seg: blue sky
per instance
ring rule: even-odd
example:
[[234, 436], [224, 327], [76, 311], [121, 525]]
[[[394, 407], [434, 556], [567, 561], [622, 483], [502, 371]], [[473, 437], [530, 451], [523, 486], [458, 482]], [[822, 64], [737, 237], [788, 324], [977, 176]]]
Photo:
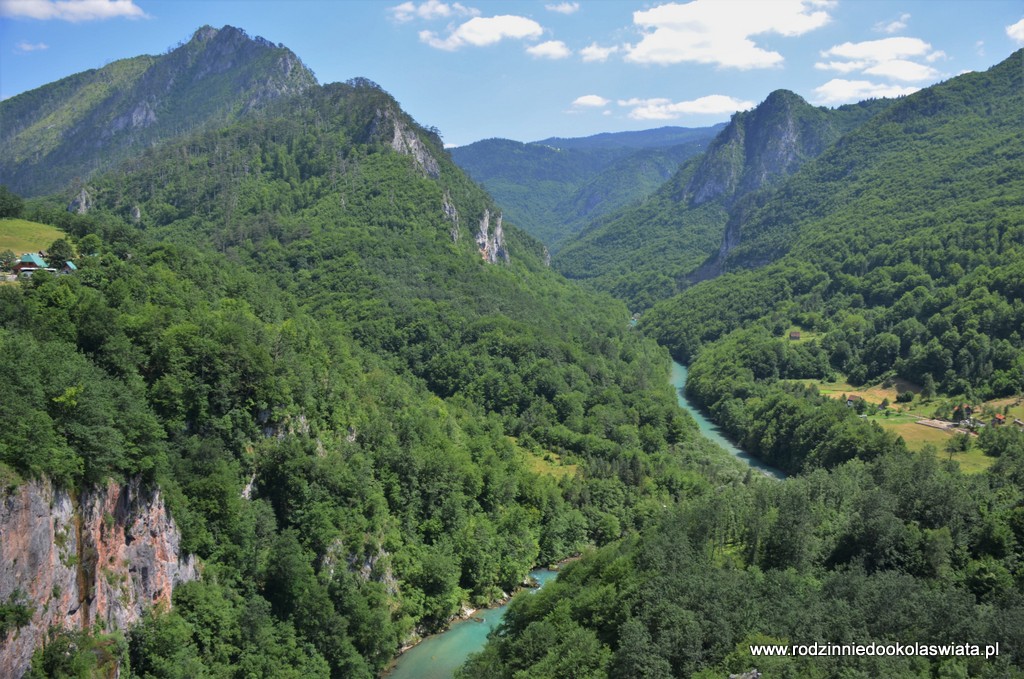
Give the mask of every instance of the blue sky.
[[0, 97], [7, 98], [74, 73], [138, 54], [159, 54], [188, 39], [197, 27], [232, 25], [289, 47], [313, 70], [321, 83], [368, 76], [390, 92], [419, 123], [438, 127], [448, 144], [459, 145], [494, 136], [525, 141], [672, 125], [703, 126], [728, 119], [732, 112], [753, 106], [777, 88], [791, 89], [814, 104], [834, 106], [871, 97], [907, 93], [966, 71], [987, 69], [1024, 45], [1024, 4], [1019, 0], [932, 1], [832, 0], [697, 0], [693, 2], [628, 2], [624, 0], [391, 1], [335, 0], [0, 0]]

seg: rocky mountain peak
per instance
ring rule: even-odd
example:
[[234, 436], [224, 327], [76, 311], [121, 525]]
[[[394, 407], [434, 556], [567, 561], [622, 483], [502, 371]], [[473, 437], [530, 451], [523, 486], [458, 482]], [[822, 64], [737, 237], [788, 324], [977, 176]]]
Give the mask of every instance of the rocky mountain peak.
[[[317, 84], [314, 75], [291, 50], [231, 26], [217, 28], [202, 26], [188, 40], [166, 54], [118, 61], [100, 69], [87, 71], [0, 102], [0, 116], [4, 121], [5, 132], [0, 139], [0, 176], [17, 193], [30, 196], [64, 189], [73, 179], [85, 180], [144, 148], [185, 135], [207, 125], [231, 122], [282, 98], [298, 94]], [[59, 130], [39, 123], [44, 120], [61, 120]]]
[[[202, 44], [208, 42], [218, 35], [219, 31], [211, 26], [205, 25], [196, 30], [191, 39], [190, 43]], [[233, 28], [228, 26], [224, 28]]]
[[713, 141], [685, 190], [691, 204], [695, 206], [717, 199], [729, 204], [779, 178], [792, 174], [807, 160], [818, 156], [838, 135], [830, 121], [826, 110], [813, 107], [799, 96], [788, 90], [773, 91], [756, 109], [734, 115], [729, 125]]

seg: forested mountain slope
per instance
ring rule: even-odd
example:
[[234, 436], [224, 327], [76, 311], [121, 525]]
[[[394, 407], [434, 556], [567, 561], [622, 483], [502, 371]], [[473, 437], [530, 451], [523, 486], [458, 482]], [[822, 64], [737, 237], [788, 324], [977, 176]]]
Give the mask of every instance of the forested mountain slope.
[[451, 150], [452, 157], [470, 176], [483, 185], [514, 221], [554, 250], [591, 220], [621, 208], [651, 193], [674, 173], [682, 162], [701, 152], [722, 125], [706, 128], [686, 128], [668, 127], [636, 132], [609, 133], [580, 138], [553, 138], [525, 144], [503, 139], [484, 140]]
[[[451, 162], [437, 136], [417, 125], [385, 91], [367, 80], [307, 89], [223, 128], [207, 129], [147, 151], [84, 184], [86, 215], [66, 212], [67, 194], [29, 202], [23, 216], [64, 228], [78, 248], [79, 272], [0, 286], [0, 374], [12, 397], [0, 400], [0, 466], [7, 493], [28, 477], [47, 477], [76, 493], [114, 478], [160, 489], [182, 534], [181, 549], [198, 557], [202, 578], [175, 589], [174, 605], [129, 630], [56, 632], [32, 662], [36, 676], [65, 676], [76, 666], [120, 666], [140, 676], [373, 676], [414, 634], [442, 628], [464, 603], [483, 604], [514, 588], [535, 563], [549, 563], [644, 528], [661, 508], [743, 478], [729, 459], [718, 458], [677, 407], [666, 379], [667, 353], [629, 328], [626, 306], [577, 288], [544, 265], [542, 244], [500, 220], [494, 202]], [[35, 601], [5, 600], [3, 635], [17, 635], [20, 621], [49, 605], [56, 591]], [[86, 566], [104, 572], [92, 554]]]
[[[903, 376], [921, 384], [902, 393], [916, 402], [940, 392], [969, 405], [999, 394], [1018, 404], [1024, 391], [1024, 166], [1024, 51], [984, 73], [967, 74], [897, 101], [751, 203], [737, 226], [738, 245], [723, 262], [736, 270], [693, 287], [648, 311], [639, 323], [691, 365], [686, 390], [744, 450], [790, 472], [785, 483], [730, 486], [665, 512], [656, 528], [621, 540], [575, 563], [537, 595], [516, 600], [484, 651], [465, 666], [462, 677], [749, 677], [755, 668], [766, 677], [1024, 677], [1024, 493], [1024, 429], [986, 415], [977, 435], [959, 433], [942, 452], [931, 446], [909, 454], [902, 439], [847, 403], [826, 397], [806, 380], [834, 381], [839, 370], [853, 383]], [[958, 445], [977, 447], [994, 464], [981, 474], [963, 475], [952, 456]], [[762, 645], [777, 646], [780, 653], [754, 653]], [[948, 399], [927, 401], [941, 411]], [[794, 324], [806, 335], [789, 339]]]
[[[655, 307], [644, 320], [647, 328], [684, 361], [704, 344], [753, 321], [774, 329], [792, 322], [826, 334], [821, 343], [832, 366], [850, 375], [854, 384], [891, 372], [920, 385], [927, 382], [948, 393], [965, 393], [983, 399], [1024, 389], [1021, 329], [1024, 325], [1024, 268], [1024, 53], [1020, 52], [986, 72], [967, 74], [906, 97], [853, 132], [763, 200], [737, 224], [724, 264], [732, 273], [701, 284]], [[717, 309], [712, 317], [705, 312], [709, 304]]]
[[714, 256], [722, 246], [728, 222], [742, 219], [755, 194], [775, 185], [821, 153], [844, 134], [889, 105], [887, 101], [868, 102], [832, 110], [813, 107], [793, 92], [778, 90], [753, 110], [736, 114], [702, 154], [685, 164], [673, 177], [639, 205], [631, 206], [591, 221], [578, 236], [565, 243], [553, 261], [556, 268], [569, 277], [624, 299], [633, 309], [642, 309], [683, 289], [704, 261], [710, 258], [709, 267], [714, 270]]
[[207, 26], [198, 30], [188, 42], [160, 56], [143, 56], [113, 62], [101, 68], [80, 73], [0, 102], [0, 182], [24, 196], [39, 195], [61, 189], [74, 180], [80, 181], [157, 142], [182, 136], [211, 123], [224, 123], [263, 108], [269, 101], [300, 92], [316, 83], [315, 78], [292, 51], [259, 38], [250, 38], [240, 29], [228, 26], [218, 30]]

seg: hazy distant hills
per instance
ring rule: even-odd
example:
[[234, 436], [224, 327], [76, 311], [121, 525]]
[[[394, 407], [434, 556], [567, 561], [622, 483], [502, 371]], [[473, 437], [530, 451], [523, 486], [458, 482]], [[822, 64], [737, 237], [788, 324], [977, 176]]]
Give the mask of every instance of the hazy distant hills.
[[682, 162], [702, 152], [722, 125], [707, 128], [666, 127], [642, 131], [600, 134], [581, 138], [550, 138], [528, 144], [504, 139], [488, 139], [450, 150], [452, 157], [469, 175], [482, 184], [503, 208], [508, 218], [556, 250], [562, 242], [592, 220], [623, 207], [651, 193], [674, 173]]
[[21, 195], [32, 196], [59, 190], [74, 180], [82, 180], [155, 143], [178, 137], [214, 122], [225, 123], [264, 107], [268, 102], [303, 91], [316, 83], [314, 76], [290, 50], [259, 38], [250, 38], [242, 30], [228, 26], [218, 30], [207, 26], [198, 30], [188, 42], [163, 55], [120, 60], [103, 67], [79, 73], [0, 102], [0, 181]]

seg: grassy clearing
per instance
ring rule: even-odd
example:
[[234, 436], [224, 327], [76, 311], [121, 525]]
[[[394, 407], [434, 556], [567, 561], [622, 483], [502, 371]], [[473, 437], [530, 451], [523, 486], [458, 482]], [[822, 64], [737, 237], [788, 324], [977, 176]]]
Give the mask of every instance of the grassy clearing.
[[959, 463], [962, 472], [970, 474], [983, 472], [993, 465], [997, 458], [990, 457], [986, 455], [977, 447], [972, 447], [969, 451], [961, 453], [955, 453], [950, 457], [950, 453], [940, 450], [937, 456], [941, 459], [950, 459]]
[[[945, 451], [945, 446], [955, 432], [917, 424], [917, 420], [932, 417], [940, 401], [934, 400], [920, 401], [920, 388], [915, 384], [897, 378], [889, 388], [878, 385], [855, 387], [844, 381], [826, 383], [819, 380], [799, 380], [805, 384], [816, 386], [821, 394], [836, 399], [846, 396], [858, 395], [870, 404], [879, 405], [887, 398], [891, 404], [889, 417], [876, 412], [870, 413], [868, 419], [901, 436], [911, 451], [918, 452], [930, 444], [938, 450], [937, 455], [943, 459], [949, 458], [949, 453]], [[975, 447], [965, 453], [953, 453], [952, 459], [958, 462], [962, 471], [966, 473], [978, 473], [987, 469], [994, 463], [994, 459], [987, 456], [979, 449]], [[1009, 416], [1024, 419], [1024, 400], [1010, 398], [986, 403], [1000, 412], [1005, 405], [1010, 405]], [[918, 395], [912, 403], [896, 404], [896, 395], [905, 391], [911, 391]]]
[[64, 232], [52, 226], [21, 219], [0, 219], [0, 250], [12, 250], [17, 256], [27, 252], [35, 252], [46, 249], [56, 240], [65, 236]]
[[574, 476], [578, 470], [578, 464], [565, 464], [559, 455], [550, 451], [536, 452], [520, 447], [516, 442], [516, 447], [522, 455], [527, 469], [536, 474], [551, 476], [558, 480], [568, 476]]
[[1024, 397], [1011, 397], [994, 400], [985, 403], [982, 405], [990, 407], [997, 412], [1002, 413], [1004, 408], [1008, 405], [1007, 415], [1010, 420], [1014, 418], [1024, 420]]
[[[811, 341], [819, 340], [824, 337], [824, 333], [808, 331], [798, 326], [792, 326], [784, 332], [783, 337], [786, 341], [797, 343], [803, 343]], [[790, 336], [792, 332], [799, 332], [801, 337], [797, 340], [791, 340]]]
[[976, 446], [965, 452], [955, 453], [951, 456], [944, 448], [955, 432], [917, 424], [915, 417], [905, 415], [897, 417], [870, 417], [885, 429], [892, 431], [902, 437], [911, 451], [920, 453], [928, 444], [934, 446], [940, 459], [951, 459], [959, 463], [961, 470], [965, 473], [978, 473], [986, 471], [996, 460], [987, 456]]
[[906, 391], [910, 391], [916, 394], [920, 393], [920, 389], [917, 385], [902, 379], [897, 378], [891, 381], [891, 386], [885, 388], [882, 383], [876, 385], [856, 387], [843, 380], [837, 380], [833, 382], [824, 382], [820, 380], [797, 380], [805, 384], [816, 386], [821, 394], [836, 399], [840, 398], [844, 395], [849, 396], [859, 396], [869, 403], [878, 405], [887, 399], [895, 408], [898, 394]]

